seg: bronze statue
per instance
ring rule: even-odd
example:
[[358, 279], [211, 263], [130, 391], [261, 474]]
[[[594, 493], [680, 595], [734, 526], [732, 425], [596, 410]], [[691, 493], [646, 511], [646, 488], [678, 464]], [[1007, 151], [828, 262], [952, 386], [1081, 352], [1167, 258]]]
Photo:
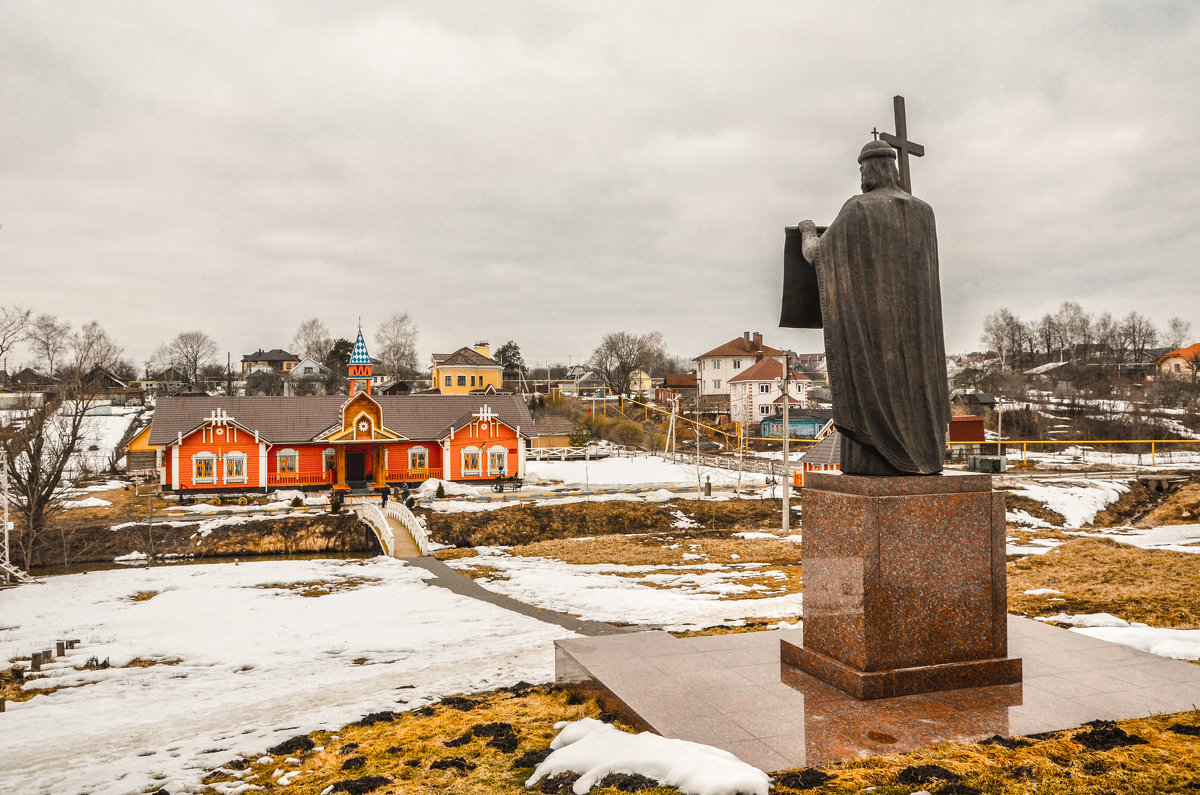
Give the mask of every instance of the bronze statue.
[[843, 473], [865, 475], [934, 474], [942, 471], [947, 427], [950, 416], [942, 320], [935, 225], [931, 207], [902, 188], [892, 146], [885, 141], [873, 141], [864, 146], [859, 156], [863, 194], [849, 199], [828, 229], [821, 232], [810, 220], [789, 231], [789, 259], [797, 259], [797, 251], [814, 268], [819, 291], [819, 310], [790, 271], [785, 280], [783, 326], [823, 327], [835, 425], [842, 435], [841, 466]]

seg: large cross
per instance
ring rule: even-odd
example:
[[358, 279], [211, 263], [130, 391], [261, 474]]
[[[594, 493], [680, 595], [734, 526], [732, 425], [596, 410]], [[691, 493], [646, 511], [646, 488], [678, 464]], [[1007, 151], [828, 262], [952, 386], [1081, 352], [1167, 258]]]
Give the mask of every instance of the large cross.
[[895, 135], [884, 132], [879, 134], [880, 138], [899, 151], [899, 173], [901, 186], [906, 192], [912, 193], [908, 156], [924, 157], [924, 146], [907, 140], [905, 106], [904, 97], [898, 95], [893, 98], [896, 129]]

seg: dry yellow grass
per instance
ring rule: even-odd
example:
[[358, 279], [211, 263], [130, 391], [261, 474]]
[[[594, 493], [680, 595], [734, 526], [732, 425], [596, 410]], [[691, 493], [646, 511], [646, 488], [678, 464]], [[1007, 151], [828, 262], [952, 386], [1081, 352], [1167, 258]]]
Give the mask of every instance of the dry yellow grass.
[[380, 580], [373, 578], [349, 576], [334, 580], [325, 580], [288, 583], [273, 583], [254, 586], [259, 589], [284, 590], [297, 593], [303, 597], [314, 598], [340, 592], [352, 590], [366, 584], [375, 583]]
[[[1013, 563], [1008, 570], [1009, 611], [1034, 616], [1048, 616], [1063, 612], [1070, 614], [1107, 612], [1129, 621], [1138, 621], [1157, 627], [1184, 629], [1200, 629], [1200, 600], [1195, 592], [1200, 579], [1200, 555], [1159, 550], [1144, 550], [1107, 539], [1077, 538], [1041, 556], [1032, 556]], [[1050, 587], [1063, 593], [1052, 597], [1024, 595], [1024, 591]], [[1051, 602], [1050, 598], [1064, 600]]]
[[[375, 777], [388, 780], [374, 791], [384, 795], [430, 795], [443, 792], [506, 795], [534, 792], [523, 787], [533, 765], [514, 767], [514, 762], [527, 752], [546, 749], [555, 732], [554, 722], [599, 715], [597, 704], [573, 699], [566, 693], [544, 686], [519, 695], [505, 691], [469, 697], [463, 712], [445, 703], [384, 719], [370, 726], [350, 725], [335, 732], [319, 732], [309, 735], [317, 747], [307, 752], [280, 753], [261, 765], [257, 759], [236, 759], [206, 778], [206, 783], [245, 781], [265, 790], [316, 793], [342, 780]], [[847, 795], [871, 790], [876, 795], [907, 795], [922, 788], [936, 792], [974, 792], [1003, 795], [1110, 795], [1195, 792], [1200, 786], [1200, 738], [1171, 728], [1183, 726], [1200, 732], [1200, 712], [1119, 722], [1118, 729], [1146, 742], [1103, 750], [1089, 750], [1079, 739], [1089, 728], [1018, 740], [1012, 748], [996, 744], [955, 744], [911, 752], [851, 760], [820, 769], [829, 778], [822, 784], [803, 791], [817, 795]], [[936, 765], [961, 778], [956, 787], [939, 782], [921, 784], [901, 783], [901, 772], [918, 765]], [[507, 752], [490, 746], [486, 731], [476, 734], [472, 728], [507, 723], [517, 744]], [[434, 770], [433, 764], [459, 758], [466, 769]], [[275, 772], [299, 770], [286, 787], [278, 784]], [[675, 793], [674, 788], [659, 787], [643, 791], [655, 795]], [[797, 791], [780, 783], [772, 791], [781, 795]], [[592, 789], [598, 795], [616, 795], [617, 789]], [[299, 760], [299, 765], [284, 761], [289, 755]]]
[[[1200, 728], [1200, 713], [1190, 713], [1119, 722], [1118, 728], [1147, 742], [1103, 751], [1090, 751], [1075, 739], [1091, 729], [1077, 729], [1029, 740], [1029, 744], [1016, 748], [979, 744], [950, 745], [903, 754], [879, 756], [828, 766], [822, 770], [834, 779], [807, 792], [817, 795], [857, 793], [872, 787], [874, 795], [906, 795], [922, 788], [936, 792], [954, 790], [937, 782], [919, 785], [899, 783], [899, 772], [916, 765], [937, 765], [962, 778], [958, 785], [991, 795], [1125, 795], [1195, 792], [1200, 789], [1200, 738], [1169, 730], [1178, 724]], [[792, 790], [776, 787], [781, 794]]]
[[130, 600], [136, 602], [142, 602], [147, 601], [157, 596], [159, 592], [155, 591], [139, 591], [130, 596]]
[[[528, 752], [548, 748], [557, 721], [599, 716], [597, 704], [571, 698], [567, 693], [544, 686], [517, 693], [503, 691], [469, 697], [476, 704], [465, 712], [443, 703], [426, 709], [407, 712], [369, 726], [346, 726], [336, 732], [319, 732], [309, 735], [317, 747], [308, 752], [276, 755], [269, 764], [258, 764], [257, 759], [234, 760], [244, 771], [240, 779], [262, 787], [267, 791], [317, 793], [341, 780], [378, 776], [390, 780], [374, 792], [413, 795], [456, 793], [486, 795], [528, 793], [523, 784], [532, 773], [532, 766], [514, 768], [514, 762]], [[509, 753], [490, 746], [487, 735], [473, 735], [472, 727], [509, 723], [517, 744]], [[278, 770], [301, 771], [286, 788], [279, 786], [273, 775]], [[460, 758], [469, 769], [433, 769], [433, 763]], [[205, 783], [233, 782], [240, 778], [222, 771], [209, 776]], [[674, 793], [675, 789], [659, 788], [644, 791], [656, 795]], [[615, 795], [616, 789], [593, 789], [596, 794]], [[299, 766], [284, 762], [289, 755], [300, 760]], [[351, 759], [351, 763], [352, 770], [341, 769]]]
[[510, 554], [520, 556], [545, 557], [576, 565], [606, 564], [627, 565], [657, 565], [666, 566], [702, 563], [765, 563], [782, 565], [799, 564], [801, 560], [801, 545], [780, 540], [734, 538], [724, 534], [679, 531], [674, 533], [616, 535], [579, 539], [553, 539], [511, 547]]
[[1066, 523], [1065, 517], [1061, 514], [1048, 508], [1042, 503], [1031, 498], [1006, 492], [1005, 497], [1005, 507], [1007, 511], [1023, 511], [1050, 524], [1061, 527]]
[[1170, 524], [1192, 523], [1200, 520], [1200, 483], [1194, 483], [1185, 486], [1172, 493], [1160, 504], [1155, 507], [1137, 522], [1138, 527], [1151, 527]]

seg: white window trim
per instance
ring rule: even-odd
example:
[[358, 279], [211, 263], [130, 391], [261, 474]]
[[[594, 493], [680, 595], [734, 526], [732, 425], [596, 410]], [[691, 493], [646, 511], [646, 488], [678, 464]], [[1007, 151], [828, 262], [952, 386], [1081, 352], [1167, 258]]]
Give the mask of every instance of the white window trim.
[[[299, 454], [297, 450], [289, 448], [285, 448], [276, 453], [276, 466], [275, 473], [279, 474], [287, 472], [294, 472], [298, 473], [299, 469]], [[296, 463], [295, 468], [291, 470], [285, 470], [280, 468], [282, 460], [289, 457], [294, 458]]]
[[[248, 456], [242, 452], [231, 452], [224, 455], [223, 477], [225, 483], [248, 483]], [[233, 461], [241, 461], [241, 475], [229, 476], [229, 463]]]
[[[508, 469], [508, 451], [507, 447], [500, 445], [495, 445], [487, 449], [487, 459], [488, 475], [496, 474], [507, 475]], [[503, 466], [499, 471], [492, 468], [492, 453], [503, 453]]]
[[[477, 447], [471, 446], [462, 449], [460, 459], [461, 469], [462, 475], [478, 475], [482, 474], [482, 468], [484, 465], [483, 457], [484, 459], [483, 450]], [[469, 453], [475, 453], [478, 457], [478, 467], [468, 470], [466, 462]]]
[[336, 451], [332, 446], [322, 451], [322, 462], [323, 472], [333, 471], [336, 467]]
[[[408, 469], [428, 468], [430, 458], [429, 453], [429, 449], [423, 446], [415, 446], [408, 449]], [[423, 453], [425, 463], [422, 465], [414, 464], [414, 454]]]
[[[205, 451], [194, 454], [191, 458], [192, 464], [192, 469], [193, 483], [216, 483], [216, 474], [217, 470], [216, 463], [217, 456], [210, 452]], [[196, 463], [201, 460], [208, 460], [211, 464], [212, 475], [209, 477], [198, 477]]]

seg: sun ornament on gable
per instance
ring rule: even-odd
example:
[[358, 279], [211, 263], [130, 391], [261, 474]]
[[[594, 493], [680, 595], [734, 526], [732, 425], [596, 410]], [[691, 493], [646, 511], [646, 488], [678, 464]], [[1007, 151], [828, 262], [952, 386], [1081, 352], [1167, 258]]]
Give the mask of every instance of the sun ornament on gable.
[[406, 438], [390, 430], [384, 425], [382, 407], [368, 392], [358, 392], [342, 405], [342, 421], [339, 427], [333, 429], [322, 436], [322, 440], [337, 442], [360, 441], [376, 441], [397, 440]]

